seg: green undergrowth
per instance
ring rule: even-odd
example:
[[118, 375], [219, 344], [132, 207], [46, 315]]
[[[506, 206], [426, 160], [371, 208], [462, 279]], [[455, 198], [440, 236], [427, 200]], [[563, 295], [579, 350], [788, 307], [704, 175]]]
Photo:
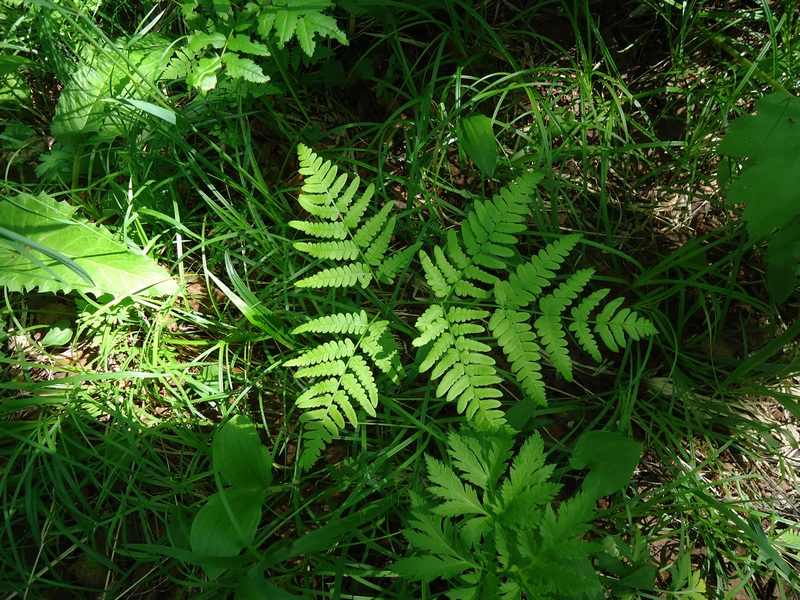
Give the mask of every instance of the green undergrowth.
[[744, 598], [791, 598], [800, 593], [796, 447], [797, 251], [793, 156], [800, 26], [796, 12], [775, 3], [511, 2], [192, 1], [167, 6], [95, 0], [41, 2], [0, 1], [1, 186], [0, 489], [3, 511], [0, 593], [7, 598]]

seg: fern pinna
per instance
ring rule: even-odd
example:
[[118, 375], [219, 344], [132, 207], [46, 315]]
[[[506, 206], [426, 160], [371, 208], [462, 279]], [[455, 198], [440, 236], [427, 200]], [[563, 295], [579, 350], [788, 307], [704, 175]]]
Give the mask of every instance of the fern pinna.
[[[328, 336], [328, 340], [308, 348], [298, 356], [284, 363], [288, 367], [298, 367], [295, 378], [313, 378], [314, 382], [297, 398], [296, 405], [304, 410], [304, 442], [299, 460], [301, 468], [310, 469], [326, 445], [348, 422], [353, 428], [358, 426], [357, 407], [374, 417], [379, 400], [379, 390], [375, 375], [377, 371], [396, 381], [402, 370], [397, 347], [389, 329], [389, 322], [361, 310], [319, 316], [295, 328], [293, 334], [312, 334]], [[416, 248], [412, 247], [394, 255], [387, 255], [395, 221], [389, 214], [393, 205], [387, 204], [374, 216], [364, 219], [375, 191], [372, 184], [359, 196], [359, 178], [338, 173], [337, 167], [319, 157], [306, 146], [299, 145], [300, 174], [305, 178], [297, 201], [310, 216], [307, 220], [289, 222], [292, 227], [313, 237], [317, 241], [297, 241], [293, 247], [321, 263], [322, 267], [294, 284], [301, 288], [338, 288], [367, 287], [374, 281], [391, 282], [398, 270], [406, 265]]]
[[572, 381], [572, 363], [568, 351], [567, 331], [571, 332], [577, 344], [599, 363], [602, 359], [597, 336], [611, 352], [625, 346], [627, 339], [637, 340], [657, 332], [651, 323], [628, 308], [620, 308], [622, 298], [611, 301], [597, 314], [592, 314], [610, 290], [598, 290], [579, 300], [595, 271], [582, 268], [563, 279], [557, 272], [580, 239], [577, 235], [563, 237], [549, 244], [530, 260], [514, 267], [516, 236], [527, 228], [528, 205], [540, 176], [526, 174], [489, 201], [478, 201], [463, 222], [460, 233], [449, 229], [444, 246], [433, 248], [433, 258], [421, 250], [420, 261], [433, 296], [432, 303], [415, 322], [419, 334], [412, 344], [423, 349], [420, 372], [431, 371], [431, 379], [438, 379], [437, 395], [457, 403], [457, 408], [471, 421], [485, 428], [495, 429], [504, 423], [499, 401], [501, 380], [489, 344], [478, 338], [486, 335], [485, 320], [489, 318], [489, 329], [510, 362], [511, 370], [524, 394], [539, 405], [546, 405], [545, 385], [541, 373], [542, 358], [545, 354], [558, 372], [568, 380]]

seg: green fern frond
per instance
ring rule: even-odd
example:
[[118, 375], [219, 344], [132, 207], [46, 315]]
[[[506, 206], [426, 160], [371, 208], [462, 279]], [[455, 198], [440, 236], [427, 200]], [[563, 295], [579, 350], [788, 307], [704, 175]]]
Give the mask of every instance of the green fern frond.
[[298, 148], [300, 172], [305, 178], [297, 201], [315, 220], [291, 220], [289, 226], [323, 241], [314, 242], [300, 241], [293, 243], [294, 248], [317, 260], [334, 261], [340, 265], [324, 267], [317, 272], [296, 282], [298, 288], [332, 288], [360, 286], [365, 289], [374, 279], [391, 283], [395, 271], [403, 266], [397, 258], [385, 267], [396, 220], [390, 216], [393, 205], [387, 202], [375, 215], [363, 221], [374, 194], [374, 185], [369, 185], [359, 197], [360, 178], [354, 175], [349, 183], [347, 174], [340, 174], [336, 166], [318, 156], [309, 148], [301, 144]]
[[508, 306], [516, 308], [523, 308], [534, 302], [553, 281], [556, 276], [556, 271], [561, 267], [582, 236], [576, 234], [562, 237], [549, 244], [535, 256], [517, 267], [507, 280], [495, 286], [495, 296], [497, 303], [501, 306]]
[[513, 249], [517, 242], [515, 235], [525, 230], [530, 201], [536, 184], [541, 178], [540, 174], [524, 176], [497, 195], [490, 201], [477, 201], [463, 222], [460, 235], [453, 230], [449, 230], [444, 248], [435, 246], [432, 259], [426, 252], [420, 252], [420, 258], [428, 284], [437, 298], [445, 300], [454, 295], [464, 298], [484, 299], [491, 296], [491, 291], [483, 288], [479, 284], [495, 285], [500, 279], [485, 269], [506, 269], [509, 260], [515, 255]]
[[464, 336], [486, 332], [483, 326], [466, 321], [473, 317], [485, 318], [489, 312], [452, 307], [447, 313], [442, 312], [442, 318], [437, 318], [435, 308], [422, 320], [422, 327], [427, 323], [441, 333], [431, 335], [430, 330], [422, 332], [422, 339], [429, 339], [434, 342], [419, 367], [421, 373], [432, 368], [431, 379], [441, 379], [436, 392], [437, 396], [456, 403], [458, 411], [464, 413], [468, 419], [488, 429], [496, 429], [503, 424], [503, 413], [497, 409], [501, 405], [496, 399], [503, 394], [494, 387], [502, 381], [496, 372], [495, 361], [487, 354], [491, 349], [488, 345]]
[[617, 311], [624, 299], [618, 298], [606, 304], [603, 310], [597, 317], [595, 328], [603, 341], [611, 351], [616, 352], [622, 347], [626, 347], [626, 337], [636, 340], [656, 334], [657, 331], [650, 321], [627, 308]]
[[514, 234], [523, 232], [526, 228], [526, 216], [529, 212], [528, 205], [532, 199], [535, 188], [542, 176], [538, 173], [524, 175], [505, 188], [490, 201], [477, 201], [473, 210], [469, 212], [467, 220], [462, 223], [462, 237], [467, 253], [472, 256], [475, 263], [481, 266], [492, 269], [505, 269], [509, 258], [513, 255], [513, 247], [518, 243]]
[[288, 222], [292, 228], [296, 229], [314, 237], [328, 239], [332, 239], [345, 240], [348, 235], [348, 229], [343, 222], [316, 222], [292, 220]]
[[285, 367], [301, 367], [335, 360], [352, 356], [355, 350], [355, 345], [352, 340], [348, 338], [338, 340], [334, 340], [327, 342], [305, 351], [299, 356], [284, 363]]
[[551, 294], [539, 299], [539, 308], [541, 315], [534, 323], [534, 327], [545, 349], [557, 371], [568, 381], [573, 381], [572, 366], [572, 361], [569, 355], [567, 339], [562, 320], [562, 315], [566, 310], [567, 306], [580, 294], [593, 275], [593, 269], [584, 269], [576, 272], [558, 286]]

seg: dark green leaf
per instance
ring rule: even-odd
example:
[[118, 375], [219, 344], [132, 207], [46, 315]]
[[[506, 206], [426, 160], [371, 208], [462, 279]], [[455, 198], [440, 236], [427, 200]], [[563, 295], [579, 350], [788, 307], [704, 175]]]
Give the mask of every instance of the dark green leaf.
[[227, 422], [215, 437], [212, 446], [212, 454], [214, 467], [220, 474], [225, 481], [236, 486], [265, 489], [271, 485], [272, 479], [272, 458], [267, 448], [262, 445], [255, 426], [250, 420], [241, 415], [237, 415]]
[[478, 167], [485, 176], [492, 177], [495, 171], [497, 162], [497, 144], [490, 119], [483, 114], [475, 113], [459, 121], [457, 128], [458, 141], [460, 148]]

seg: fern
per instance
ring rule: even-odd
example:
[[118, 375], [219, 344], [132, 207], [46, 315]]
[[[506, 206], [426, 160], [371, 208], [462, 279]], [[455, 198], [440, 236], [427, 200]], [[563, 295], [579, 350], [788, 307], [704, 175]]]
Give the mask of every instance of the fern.
[[483, 300], [492, 296], [491, 286], [501, 281], [494, 271], [505, 267], [508, 260], [514, 256], [515, 234], [524, 231], [527, 211], [533, 189], [541, 176], [529, 174], [488, 201], [478, 201], [463, 223], [460, 235], [450, 229], [445, 248], [435, 247], [432, 259], [425, 251], [420, 251], [420, 260], [428, 283], [436, 300], [417, 320], [418, 337], [412, 342], [415, 347], [428, 347], [420, 366], [420, 373], [432, 369], [431, 378], [440, 380], [436, 395], [457, 403], [457, 410], [487, 429], [494, 429], [503, 424], [503, 413], [498, 410], [502, 393], [497, 387], [502, 380], [496, 371], [495, 361], [490, 355], [490, 346], [474, 338], [487, 332], [482, 322], [491, 314], [486, 311], [460, 306], [459, 302]]
[[[293, 333], [335, 337], [310, 347], [283, 365], [297, 368], [295, 378], [309, 378], [315, 381], [296, 399], [296, 405], [303, 410], [304, 442], [299, 462], [302, 469], [310, 469], [328, 443], [346, 426], [357, 427], [359, 421], [356, 409], [360, 407], [368, 416], [375, 417], [380, 398], [378, 380], [381, 375], [396, 382], [403, 371], [396, 342], [391, 334], [388, 321], [371, 316], [363, 310], [319, 316], [294, 328]], [[351, 180], [328, 161], [324, 161], [308, 148], [300, 145], [298, 151], [304, 182], [297, 201], [313, 220], [289, 222], [292, 227], [316, 239], [294, 242], [294, 248], [323, 264], [321, 268], [294, 283], [298, 288], [365, 288], [376, 281], [390, 282], [417, 247], [413, 247], [400, 254], [400, 258], [387, 257], [395, 221], [390, 215], [392, 205], [388, 204], [371, 217], [365, 219], [374, 191], [372, 184], [359, 196], [360, 179], [356, 176]]]
[[442, 461], [426, 456], [429, 484], [427, 497], [412, 494], [411, 517], [404, 535], [416, 552], [414, 556], [397, 560], [392, 569], [399, 574], [416, 580], [431, 581], [437, 578], [451, 581], [448, 597], [520, 599], [524, 593], [530, 598], [549, 598], [580, 595], [585, 592], [598, 592], [602, 589], [588, 559], [598, 548], [579, 537], [588, 531], [595, 512], [591, 496], [580, 495], [562, 503], [557, 512], [551, 504], [562, 486], [548, 481], [555, 467], [545, 463], [543, 441], [537, 433], [529, 437], [512, 460], [513, 438], [506, 428], [493, 433], [470, 431], [449, 434], [447, 461]]
[[[573, 366], [569, 351], [567, 332], [572, 332], [578, 345], [597, 362], [602, 362], [602, 354], [597, 340], [598, 336], [609, 350], [616, 352], [626, 345], [627, 339], [638, 340], [658, 332], [651, 323], [628, 308], [619, 309], [624, 299], [617, 298], [607, 303], [593, 321], [591, 315], [609, 293], [608, 289], [596, 290], [572, 306], [582, 294], [594, 274], [592, 269], [577, 270], [548, 294], [544, 292], [555, 280], [557, 272], [581, 237], [574, 235], [565, 237], [550, 244], [536, 256], [516, 269], [507, 280], [495, 285], [495, 296], [498, 306], [490, 321], [489, 327], [511, 363], [511, 369], [523, 391], [540, 405], [546, 405], [546, 397], [540, 362], [542, 350], [548, 356], [555, 369], [568, 381], [573, 381]], [[538, 307], [537, 315], [531, 327], [531, 306], [535, 303]], [[565, 328], [565, 315], [569, 306], [569, 325]]]
[[457, 402], [457, 409], [482, 427], [495, 429], [504, 423], [500, 407], [498, 386], [502, 380], [496, 372], [496, 361], [490, 354], [491, 346], [474, 338], [486, 334], [484, 321], [490, 312], [466, 308], [473, 304], [494, 301], [495, 306], [488, 323], [489, 330], [509, 360], [511, 371], [523, 393], [539, 405], [546, 405], [546, 392], [542, 371], [542, 361], [545, 356], [560, 375], [570, 382], [574, 380], [570, 344], [571, 339], [596, 361], [603, 360], [597, 338], [613, 353], [625, 346], [628, 339], [636, 340], [657, 333], [651, 322], [627, 308], [619, 309], [623, 299], [611, 300], [593, 319], [593, 315], [610, 290], [586, 291], [595, 272], [591, 269], [580, 269], [564, 277], [559, 272], [581, 237], [577, 235], [564, 236], [552, 242], [527, 261], [514, 266], [516, 234], [524, 230], [527, 205], [538, 177], [529, 175], [488, 201], [478, 201], [462, 223], [460, 234], [450, 229], [444, 246], [433, 248], [433, 256], [420, 251], [420, 261], [435, 301], [416, 321], [419, 334], [412, 344], [423, 349], [420, 372], [431, 371], [431, 379], [439, 379], [437, 396]]

